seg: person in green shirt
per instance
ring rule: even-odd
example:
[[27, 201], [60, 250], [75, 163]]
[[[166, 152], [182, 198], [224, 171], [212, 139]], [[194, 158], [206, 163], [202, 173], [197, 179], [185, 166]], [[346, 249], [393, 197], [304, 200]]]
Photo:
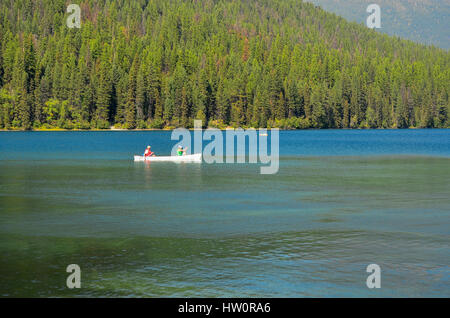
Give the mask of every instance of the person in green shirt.
[[186, 154], [187, 148], [182, 149], [184, 148], [180, 145], [179, 147], [178, 145], [178, 149], [177, 152], [178, 156], [182, 156]]

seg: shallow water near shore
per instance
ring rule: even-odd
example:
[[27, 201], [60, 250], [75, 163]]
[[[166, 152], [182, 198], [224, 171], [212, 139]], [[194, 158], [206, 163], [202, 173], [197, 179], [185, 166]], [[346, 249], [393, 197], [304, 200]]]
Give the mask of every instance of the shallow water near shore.
[[[157, 154], [168, 155], [174, 143], [168, 131], [121, 132], [0, 132], [0, 297], [71, 297], [75, 296], [170, 297], [450, 297], [450, 130], [338, 130], [280, 131], [280, 168], [276, 175], [260, 175], [260, 164], [217, 164], [133, 163], [133, 155], [142, 153], [148, 143]], [[377, 263], [382, 269], [382, 289], [366, 288], [366, 266]], [[78, 263], [82, 272], [82, 288], [70, 290], [66, 286], [66, 266]]]

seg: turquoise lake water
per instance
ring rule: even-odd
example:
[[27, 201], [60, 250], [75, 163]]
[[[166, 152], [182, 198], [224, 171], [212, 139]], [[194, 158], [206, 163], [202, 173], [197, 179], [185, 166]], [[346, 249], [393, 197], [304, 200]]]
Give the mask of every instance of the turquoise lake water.
[[[157, 154], [168, 155], [175, 142], [170, 140], [171, 133], [166, 131], [128, 132], [0, 132], [0, 297], [98, 297], [450, 297], [450, 130], [317, 130], [280, 132], [280, 165], [277, 175], [260, 175], [260, 164], [217, 164], [133, 163], [133, 155], [141, 153], [149, 143]], [[81, 269], [81, 289], [66, 288], [66, 266], [77, 263]], [[381, 289], [368, 289], [366, 267], [373, 262], [381, 267]]]

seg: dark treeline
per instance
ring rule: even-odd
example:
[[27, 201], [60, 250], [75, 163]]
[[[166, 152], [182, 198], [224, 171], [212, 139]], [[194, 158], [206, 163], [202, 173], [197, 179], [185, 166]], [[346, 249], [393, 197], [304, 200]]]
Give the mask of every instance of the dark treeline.
[[0, 7], [0, 128], [15, 129], [50, 128], [55, 127], [71, 129], [108, 128], [113, 125], [118, 128], [138, 128], [191, 127], [194, 119], [201, 119], [208, 126], [222, 128], [226, 126], [298, 128], [364, 128], [449, 127], [450, 56], [448, 51], [425, 46], [383, 35], [297, 0], [85, 0], [77, 2], [81, 6], [82, 25], [80, 29], [68, 29], [66, 8], [73, 1], [57, 0], [1, 0]]

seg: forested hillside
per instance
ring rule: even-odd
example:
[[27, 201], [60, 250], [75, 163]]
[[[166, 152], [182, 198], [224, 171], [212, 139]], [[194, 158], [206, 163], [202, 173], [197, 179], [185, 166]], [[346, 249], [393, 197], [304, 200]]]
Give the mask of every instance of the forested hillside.
[[381, 9], [381, 28], [377, 31], [401, 37], [425, 44], [434, 45], [446, 49], [450, 49], [450, 25], [448, 21], [450, 14], [450, 0], [343, 0], [307, 0], [306, 1], [319, 5], [325, 10], [336, 13], [346, 19], [366, 25], [366, 19], [370, 14], [365, 11], [370, 4], [375, 3], [379, 5]]
[[86, 129], [93, 128], [138, 128], [191, 127], [195, 118], [203, 120], [209, 126], [222, 128], [228, 126], [298, 128], [364, 128], [449, 127], [450, 54], [444, 50], [419, 45], [378, 33], [298, 0], [80, 0], [82, 24], [80, 29], [66, 27], [66, 6], [75, 1], [53, 0], [0, 0], [0, 128], [15, 129], [48, 128]]

